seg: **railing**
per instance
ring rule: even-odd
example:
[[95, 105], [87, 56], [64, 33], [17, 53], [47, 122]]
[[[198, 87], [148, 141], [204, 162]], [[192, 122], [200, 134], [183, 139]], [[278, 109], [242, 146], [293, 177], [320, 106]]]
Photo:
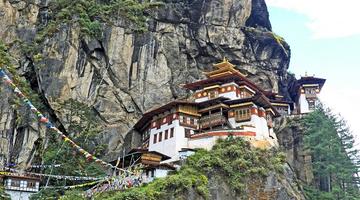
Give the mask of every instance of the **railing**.
[[215, 114], [200, 118], [199, 123], [200, 130], [201, 129], [212, 127], [225, 124], [227, 121], [226, 117], [219, 113], [220, 114]]
[[198, 128], [196, 124], [192, 124], [188, 123], [180, 122], [180, 125], [186, 127], [188, 127], [196, 129]]
[[39, 188], [37, 187], [28, 187], [12, 186], [5, 186], [4, 188], [7, 190], [12, 190], [23, 191], [34, 192], [38, 192], [39, 190]]

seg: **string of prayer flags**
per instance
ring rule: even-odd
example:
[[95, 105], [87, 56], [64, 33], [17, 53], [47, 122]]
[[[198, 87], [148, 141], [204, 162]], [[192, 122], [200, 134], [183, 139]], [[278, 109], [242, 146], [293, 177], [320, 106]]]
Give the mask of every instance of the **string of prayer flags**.
[[103, 179], [107, 177], [92, 177], [76, 176], [58, 175], [48, 174], [29, 172], [22, 172], [18, 170], [9, 168], [5, 168], [5, 169], [11, 171], [9, 172], [1, 172], [0, 171], [0, 175], [2, 175], [1, 173], [5, 173], [3, 175], [23, 175], [41, 177], [49, 177], [57, 179], [63, 179], [75, 181], [97, 181]]
[[7, 84], [13, 91], [23, 102], [37, 117], [39, 122], [45, 125], [48, 129], [52, 130], [58, 134], [59, 134], [62, 139], [67, 143], [68, 143], [89, 161], [92, 161], [105, 167], [106, 167], [118, 170], [132, 174], [132, 172], [124, 169], [119, 168], [98, 158], [86, 151], [65, 135], [49, 121], [49, 119], [44, 116], [31, 102], [21, 91], [6, 74], [3, 68], [1, 66], [0, 69], [0, 77], [6, 85]]

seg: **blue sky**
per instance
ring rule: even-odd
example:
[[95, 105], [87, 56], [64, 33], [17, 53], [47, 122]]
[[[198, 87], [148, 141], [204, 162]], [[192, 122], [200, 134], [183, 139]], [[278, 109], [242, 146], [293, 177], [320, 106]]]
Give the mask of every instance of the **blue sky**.
[[[360, 121], [357, 114], [360, 114], [360, 107], [357, 103], [360, 99], [360, 39], [360, 26], [358, 21], [360, 14], [349, 13], [355, 8], [360, 8], [360, 1], [350, 0], [337, 1], [331, 0], [266, 0], [270, 16], [270, 20], [273, 28], [273, 32], [283, 37], [291, 47], [291, 59], [289, 71], [295, 73], [298, 78], [306, 73], [327, 79], [320, 96], [321, 100], [336, 113], [340, 113], [347, 121], [358, 141], [360, 142]], [[339, 5], [347, 3], [346, 8]]]

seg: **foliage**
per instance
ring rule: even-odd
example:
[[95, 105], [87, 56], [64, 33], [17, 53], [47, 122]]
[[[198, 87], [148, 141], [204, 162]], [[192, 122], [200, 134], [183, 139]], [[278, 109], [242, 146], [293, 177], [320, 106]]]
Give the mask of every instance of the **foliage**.
[[205, 199], [209, 199], [208, 178], [216, 175], [220, 176], [226, 182], [237, 192], [243, 192], [248, 182], [256, 180], [262, 180], [267, 176], [270, 171], [282, 171], [286, 156], [282, 153], [272, 152], [268, 150], [264, 150], [252, 148], [249, 143], [240, 138], [229, 138], [225, 140], [221, 140], [209, 151], [203, 150], [199, 150], [193, 155], [189, 157], [179, 171], [175, 172], [165, 178], [155, 180], [147, 185], [138, 188], [134, 188], [120, 192], [110, 192], [102, 194], [95, 199], [139, 200], [142, 199], [148, 200], [163, 199], [167, 199], [174, 196], [180, 199], [190, 190], [193, 190]]
[[56, 32], [60, 24], [65, 23], [78, 23], [80, 26], [82, 36], [86, 35], [98, 38], [101, 38], [102, 27], [101, 23], [106, 22], [111, 22], [112, 19], [116, 19], [120, 16], [128, 20], [134, 24], [134, 29], [138, 31], [143, 31], [147, 28], [145, 24], [146, 20], [145, 12], [150, 9], [162, 5], [162, 3], [145, 1], [141, 2], [134, 0], [109, 0], [105, 1], [91, 0], [55, 0], [49, 5], [52, 15], [52, 19], [48, 25], [43, 30], [38, 36], [37, 41], [43, 40], [45, 36], [51, 35]]
[[360, 192], [358, 187], [359, 181], [358, 177], [354, 175], [359, 172], [358, 163], [359, 165], [358, 155], [358, 151], [354, 149], [354, 139], [344, 120], [331, 113], [331, 111], [320, 106], [316, 111], [306, 116], [303, 121], [305, 127], [307, 128], [304, 140], [305, 149], [309, 151], [312, 157], [312, 164], [316, 183], [312, 186], [307, 187], [306, 194], [309, 199], [360, 199]]
[[202, 174], [193, 170], [192, 171], [186, 170], [181, 170], [177, 173], [169, 176], [163, 179], [158, 179], [152, 182], [145, 186], [136, 188], [129, 189], [125, 191], [117, 192], [110, 192], [102, 194], [94, 199], [122, 200], [148, 200], [167, 199], [173, 196], [179, 197], [184, 194], [188, 191], [192, 189], [206, 199], [209, 195], [206, 185], [207, 187], [208, 179]]
[[71, 191], [66, 191], [64, 195], [59, 198], [61, 200], [80, 200], [85, 199], [83, 200], [87, 199], [83, 196], [82, 191], [78, 190], [69, 190]]
[[64, 192], [63, 190], [47, 189], [42, 189], [37, 193], [30, 196], [30, 200], [45, 200], [54, 199], [58, 199], [62, 196]]
[[1, 67], [5, 66], [10, 65], [11, 61], [10, 63], [10, 57], [7, 51], [7, 48], [4, 43], [0, 40], [0, 67]]
[[[19, 88], [24, 94], [37, 108], [41, 110], [44, 108], [40, 97], [38, 93], [32, 89], [30, 85], [26, 79], [18, 74], [17, 70], [15, 68], [11, 63], [11, 59], [12, 59], [8, 52], [8, 50], [5, 44], [0, 40], [0, 66], [6, 69], [12, 75], [11, 77], [13, 81]], [[21, 104], [22, 103], [18, 100], [20, 99], [16, 99], [11, 103], [16, 106], [20, 106]]]
[[6, 193], [5, 192], [4, 188], [1, 184], [0, 187], [0, 199], [3, 200], [10, 200], [10, 196]]
[[[52, 174], [57, 174], [75, 176], [79, 176], [102, 177], [106, 175], [104, 170], [97, 164], [93, 162], [89, 162], [82, 156], [78, 155], [75, 149], [52, 134], [48, 139], [47, 146], [44, 151], [42, 156], [44, 165], [50, 165], [60, 163], [62, 167], [54, 168], [46, 168], [43, 173]], [[75, 100], [70, 99], [61, 104], [65, 110], [69, 111], [67, 119], [70, 124], [68, 130], [75, 133], [72, 137], [75, 143], [79, 144], [83, 148], [87, 150], [92, 154], [96, 156], [100, 156], [104, 154], [104, 152], [107, 147], [106, 145], [99, 145], [95, 143], [97, 135], [100, 131], [100, 127], [94, 124], [97, 124], [95, 116], [90, 107]], [[63, 195], [64, 191], [62, 190], [56, 190], [50, 189], [40, 194], [44, 199], [51, 197]], [[79, 182], [51, 179], [50, 180], [49, 185], [54, 186], [59, 186], [79, 184]], [[69, 193], [69, 195], [73, 195], [77, 192]], [[38, 194], [34, 199], [39, 198]]]
[[273, 32], [272, 31], [272, 35], [274, 39], [275, 39], [277, 43], [281, 45], [284, 41], [285, 42], [284, 38], [280, 36]]

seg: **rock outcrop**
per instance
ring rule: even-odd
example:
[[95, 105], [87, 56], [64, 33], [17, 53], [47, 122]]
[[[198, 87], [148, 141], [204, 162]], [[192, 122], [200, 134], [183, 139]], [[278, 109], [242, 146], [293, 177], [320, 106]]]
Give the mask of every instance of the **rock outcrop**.
[[[266, 6], [263, 0], [224, 0], [168, 1], [148, 21], [148, 31], [144, 33], [135, 33], [121, 22], [113, 24], [103, 24], [103, 39], [95, 39], [81, 36], [78, 24], [63, 24], [49, 37], [44, 41], [41, 47], [42, 60], [37, 62], [21, 53], [21, 46], [16, 43], [17, 39], [27, 42], [34, 40], [39, 24], [46, 23], [48, 15], [47, 10], [48, 0], [28, 1], [0, 1], [1, 26], [0, 38], [9, 46], [19, 73], [29, 80], [26, 74], [32, 72], [32, 86], [41, 96], [53, 121], [66, 128], [69, 123], [66, 116], [67, 110], [58, 105], [68, 100], [72, 99], [90, 106], [98, 116], [103, 131], [99, 136], [100, 142], [108, 144], [108, 155], [118, 152], [121, 148], [127, 133], [144, 111], [173, 99], [189, 96], [189, 92], [181, 88], [181, 84], [204, 78], [201, 72], [210, 70], [212, 64], [226, 57], [253, 80], [267, 90], [279, 92], [288, 97], [289, 82], [287, 72], [290, 55], [289, 46], [272, 33]], [[8, 122], [14, 121], [15, 110], [9, 107], [8, 101], [2, 101], [3, 107], [0, 120]], [[19, 163], [28, 162], [30, 155], [11, 152], [11, 156]], [[1, 131], [15, 137], [19, 124], [3, 127]], [[36, 127], [32, 127], [28, 138], [37, 138], [40, 130]], [[23, 147], [33, 149], [32, 140]], [[5, 147], [4, 152], [10, 151]]]
[[[284, 165], [284, 174], [279, 174], [275, 172], [271, 172], [267, 178], [262, 182], [251, 182], [245, 193], [248, 198], [246, 199], [257, 200], [263, 199], [272, 200], [299, 200], [306, 199], [302, 193], [302, 189], [297, 180], [296, 176], [288, 165]], [[240, 195], [233, 192], [227, 184], [223, 182], [223, 178], [214, 179], [209, 179], [209, 188], [213, 188], [210, 191], [212, 200], [238, 200], [245, 199], [244, 195]], [[185, 196], [192, 196], [190, 193]]]
[[301, 116], [293, 116], [289, 117], [283, 117], [278, 120], [277, 127], [276, 131], [281, 150], [285, 152], [287, 156], [287, 161], [295, 173], [299, 180], [309, 185], [314, 182], [314, 176], [312, 168], [312, 162], [310, 153], [304, 149], [304, 143], [303, 141], [305, 129], [303, 124], [301, 122]]
[[[108, 144], [106, 159], [110, 159], [124, 148], [129, 148], [139, 138], [130, 134], [132, 127], [145, 111], [176, 98], [187, 97], [191, 94], [180, 85], [203, 78], [202, 72], [210, 70], [213, 64], [226, 57], [251, 79], [264, 89], [282, 94], [287, 98], [291, 98], [290, 90], [295, 78], [287, 73], [290, 57], [290, 49], [286, 42], [272, 32], [267, 10], [264, 0], [178, 0], [168, 1], [161, 7], [152, 13], [147, 22], [148, 31], [141, 33], [134, 32], [120, 20], [113, 23], [102, 23], [102, 39], [96, 39], [82, 35], [78, 24], [62, 24], [41, 43], [41, 59], [38, 60], [24, 53], [24, 47], [20, 43], [28, 43], [34, 40], [41, 27], [49, 22], [49, 0], [2, 0], [0, 4], [0, 39], [9, 46], [9, 52], [13, 58], [12, 62], [16, 68], [18, 74], [28, 81], [32, 90], [40, 95], [40, 103], [44, 105], [42, 109], [59, 128], [68, 134], [73, 135], [69, 130], [70, 122], [80, 120], [68, 117], [72, 111], [63, 104], [71, 100], [88, 106], [97, 118], [96, 122], [102, 131], [98, 135], [96, 143]], [[31, 163], [39, 151], [39, 144], [43, 142], [47, 133], [36, 121], [26, 108], [14, 105], [14, 96], [7, 87], [0, 83], [1, 98], [0, 105], [0, 168], [12, 162], [22, 168]], [[262, 189], [265, 191], [276, 190], [276, 199], [304, 199], [292, 185], [294, 179], [290, 168], [288, 178], [278, 179], [274, 176], [270, 176]], [[228, 195], [226, 189], [219, 187], [213, 191], [217, 196]], [[293, 190], [294, 197], [287, 196], [289, 192], [284, 193], [285, 190]], [[286, 141], [281, 134], [280, 141]], [[297, 165], [294, 160], [292, 167]], [[289, 152], [289, 156], [296, 152]], [[302, 177], [302, 173], [296, 173]]]

